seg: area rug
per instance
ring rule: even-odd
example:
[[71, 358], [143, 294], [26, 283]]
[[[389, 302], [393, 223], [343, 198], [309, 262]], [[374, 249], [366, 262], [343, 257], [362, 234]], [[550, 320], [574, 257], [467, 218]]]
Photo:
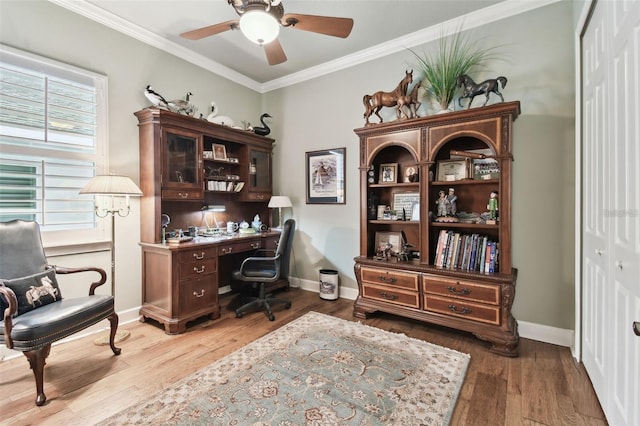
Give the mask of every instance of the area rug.
[[147, 402], [125, 410], [105, 420], [103, 425], [277, 425], [281, 426], [316, 425], [445, 425], [449, 423], [470, 359], [469, 355], [405, 336], [314, 312], [310, 312], [200, 370], [156, 395]]

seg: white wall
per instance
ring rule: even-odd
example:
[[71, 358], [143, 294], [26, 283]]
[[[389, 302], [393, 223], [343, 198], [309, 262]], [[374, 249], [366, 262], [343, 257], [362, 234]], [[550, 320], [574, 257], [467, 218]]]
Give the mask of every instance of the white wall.
[[[274, 152], [275, 192], [289, 195], [294, 203], [293, 214], [298, 222], [292, 275], [317, 282], [319, 268], [338, 269], [342, 285], [355, 290], [352, 258], [358, 254], [359, 208], [358, 140], [352, 130], [364, 124], [362, 95], [380, 90], [392, 90], [415, 60], [410, 52], [402, 52], [326, 76], [261, 95], [47, 2], [1, 0], [0, 5], [0, 39], [2, 43], [106, 74], [109, 78], [109, 122], [111, 171], [129, 175], [138, 183], [138, 136], [134, 112], [148, 105], [141, 92], [148, 83], [167, 97], [178, 98], [190, 90], [201, 112], [205, 112], [210, 101], [215, 99], [223, 113], [235, 119], [254, 122], [263, 110], [272, 114], [272, 135], [277, 141]], [[520, 270], [513, 313], [518, 320], [567, 329], [573, 329], [573, 115], [574, 107], [572, 13], [572, 2], [561, 2], [473, 30], [474, 36], [485, 37], [486, 46], [501, 45], [505, 61], [496, 62], [475, 80], [504, 74], [510, 81], [503, 92], [507, 101], [520, 100], [523, 113], [515, 124], [513, 205], [514, 265]], [[305, 205], [304, 152], [334, 147], [347, 147], [346, 205]], [[120, 312], [140, 305], [139, 211], [134, 203], [132, 216], [118, 219], [117, 308]]]

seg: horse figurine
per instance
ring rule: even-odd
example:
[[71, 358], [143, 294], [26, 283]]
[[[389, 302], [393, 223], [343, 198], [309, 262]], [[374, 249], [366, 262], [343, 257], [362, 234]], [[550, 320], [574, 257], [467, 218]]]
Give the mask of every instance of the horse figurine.
[[[405, 76], [394, 90], [390, 92], [379, 91], [371, 95], [364, 95], [363, 102], [365, 109], [364, 117], [366, 121], [366, 125], [370, 125], [369, 117], [373, 114], [377, 115], [381, 124], [383, 120], [379, 113], [382, 107], [392, 107], [397, 106], [397, 102], [400, 97], [406, 95], [406, 90], [413, 79], [412, 75], [414, 70], [411, 71], [405, 71]], [[399, 119], [402, 112], [398, 107], [396, 114]]]
[[[405, 117], [409, 119], [417, 117], [417, 111], [421, 105], [421, 102], [418, 101], [418, 92], [421, 85], [422, 81], [418, 81], [411, 90], [410, 94], [400, 97], [397, 102], [398, 104], [398, 108], [402, 113]], [[405, 105], [408, 109], [410, 113], [406, 114], [404, 109]]]
[[464, 74], [457, 78], [457, 87], [464, 87], [464, 93], [458, 100], [459, 106], [463, 107], [461, 101], [464, 98], [470, 98], [467, 109], [469, 109], [473, 101], [474, 97], [481, 94], [485, 94], [486, 98], [483, 106], [485, 106], [489, 100], [489, 96], [491, 92], [497, 94], [504, 103], [504, 99], [499, 90], [499, 83], [501, 83], [503, 90], [507, 83], [507, 78], [502, 76], [498, 77], [495, 79], [489, 79], [482, 82], [483, 83], [476, 84], [468, 75]]

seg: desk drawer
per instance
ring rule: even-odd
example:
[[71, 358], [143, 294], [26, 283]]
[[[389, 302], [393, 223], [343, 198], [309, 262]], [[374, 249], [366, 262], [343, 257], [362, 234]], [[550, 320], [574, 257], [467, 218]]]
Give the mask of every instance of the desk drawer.
[[178, 261], [181, 263], [185, 263], [197, 261], [201, 261], [211, 259], [217, 257], [217, 248], [209, 248], [197, 249], [181, 252], [178, 255]]
[[405, 289], [409, 290], [418, 291], [418, 282], [419, 274], [415, 273], [385, 269], [365, 267], [362, 267], [361, 272], [361, 278], [363, 283], [369, 283], [378, 285], [382, 285]]
[[373, 299], [396, 304], [413, 308], [419, 309], [419, 293], [405, 290], [390, 286], [370, 284], [368, 283], [363, 283], [362, 288], [362, 296], [366, 298]]
[[244, 252], [251, 251], [261, 248], [262, 244], [261, 240], [257, 239], [253, 240], [249, 241], [241, 241], [227, 244], [223, 245], [218, 248], [218, 256], [220, 256]]
[[195, 312], [202, 309], [206, 309], [214, 306], [217, 302], [218, 296], [217, 294], [218, 290], [216, 278], [216, 274], [211, 274], [193, 279], [180, 282], [180, 313], [185, 314]]
[[424, 309], [428, 311], [441, 313], [450, 316], [465, 318], [474, 321], [482, 322], [500, 326], [500, 309], [498, 306], [484, 305], [466, 301], [459, 299], [441, 297], [429, 294], [426, 294], [424, 298]]
[[483, 284], [459, 279], [447, 278], [423, 275], [423, 287], [425, 292], [438, 295], [445, 297], [452, 297], [472, 301], [496, 305], [500, 305], [500, 287], [496, 285]]
[[182, 263], [179, 265], [180, 271], [179, 277], [181, 280], [199, 276], [214, 273], [217, 269], [217, 258], [211, 258], [194, 262]]
[[161, 195], [163, 200], [177, 200], [181, 201], [190, 200], [202, 200], [204, 197], [203, 190], [191, 189], [163, 189]]

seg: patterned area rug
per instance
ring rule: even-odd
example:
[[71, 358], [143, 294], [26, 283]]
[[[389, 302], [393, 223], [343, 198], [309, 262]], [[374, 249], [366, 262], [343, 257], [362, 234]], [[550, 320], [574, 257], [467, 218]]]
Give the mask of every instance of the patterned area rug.
[[143, 425], [314, 425], [444, 425], [449, 423], [470, 359], [469, 355], [394, 333], [314, 312], [310, 312], [204, 368], [156, 395], [145, 404], [135, 406], [111, 417], [101, 424], [108, 425], [138, 424]]

